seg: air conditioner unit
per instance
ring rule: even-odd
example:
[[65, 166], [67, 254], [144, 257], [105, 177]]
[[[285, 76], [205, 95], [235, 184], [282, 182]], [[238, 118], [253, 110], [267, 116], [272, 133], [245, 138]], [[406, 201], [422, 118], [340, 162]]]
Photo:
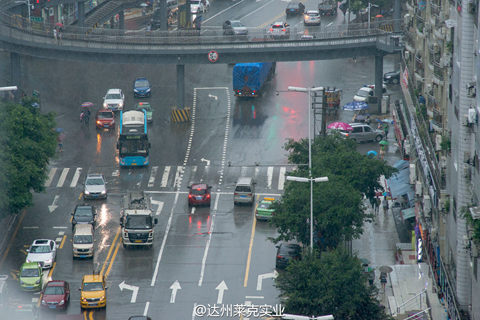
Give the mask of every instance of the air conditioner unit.
[[470, 181], [471, 179], [471, 167], [467, 164], [465, 164], [463, 169], [463, 173], [464, 177], [467, 181]]
[[475, 124], [477, 121], [477, 113], [475, 109], [476, 108], [470, 107], [468, 110], [468, 123], [471, 124]]
[[436, 134], [435, 137], [435, 151], [441, 151], [442, 149], [441, 145], [442, 141], [442, 136], [440, 134]]
[[476, 82], [472, 81], [473, 82], [469, 82], [466, 86], [467, 92], [467, 97], [474, 98], [476, 95]]
[[417, 196], [421, 196], [422, 194], [422, 183], [420, 181], [416, 181], [415, 186], [415, 193]]
[[445, 156], [441, 156], [440, 159], [440, 166], [442, 169], [446, 169], [447, 165], [447, 157]]
[[409, 166], [409, 176], [410, 184], [413, 185], [415, 184], [416, 178], [416, 165], [412, 163]]

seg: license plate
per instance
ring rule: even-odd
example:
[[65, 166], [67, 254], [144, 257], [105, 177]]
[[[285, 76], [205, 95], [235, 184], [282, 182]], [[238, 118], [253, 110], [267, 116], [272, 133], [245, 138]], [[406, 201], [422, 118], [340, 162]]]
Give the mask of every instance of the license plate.
[[56, 309], [56, 305], [49, 305], [49, 308], [52, 309]]
[[104, 127], [108, 128], [110, 126], [108, 124], [104, 124]]
[[197, 196], [196, 199], [197, 200], [202, 200], [202, 197], [201, 196]]
[[96, 306], [99, 304], [97, 303], [89, 303], [90, 306]]
[[142, 243], [144, 241], [140, 240], [135, 240], [135, 243]]
[[136, 166], [138, 164], [136, 163], [132, 163], [132, 166]]
[[239, 196], [242, 198], [246, 198], [248, 196], [243, 195]]

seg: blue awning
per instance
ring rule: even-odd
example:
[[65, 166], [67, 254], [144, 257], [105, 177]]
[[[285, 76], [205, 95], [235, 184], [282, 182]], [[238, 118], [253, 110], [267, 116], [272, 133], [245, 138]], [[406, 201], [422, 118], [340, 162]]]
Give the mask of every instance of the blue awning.
[[387, 179], [387, 184], [390, 190], [392, 198], [398, 198], [404, 195], [409, 195], [413, 193], [414, 189], [409, 183], [409, 176], [410, 172], [409, 168], [406, 168], [392, 175], [391, 179]]
[[402, 210], [401, 211], [403, 219], [404, 220], [415, 217], [415, 209], [416, 208], [412, 207], [410, 208], [409, 208]]

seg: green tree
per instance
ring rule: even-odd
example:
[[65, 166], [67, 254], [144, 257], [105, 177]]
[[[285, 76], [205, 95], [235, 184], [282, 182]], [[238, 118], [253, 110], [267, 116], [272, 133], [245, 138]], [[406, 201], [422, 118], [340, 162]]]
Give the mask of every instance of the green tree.
[[46, 179], [46, 171], [49, 160], [55, 153], [57, 133], [54, 131], [55, 123], [53, 114], [42, 115], [35, 109], [30, 106], [32, 101], [23, 100], [23, 104], [5, 103], [0, 104], [0, 139], [1, 143], [0, 162], [1, 169], [0, 178], [0, 215], [4, 216], [8, 214], [17, 213], [23, 208], [32, 204], [32, 192], [39, 192], [44, 190], [44, 183]]
[[337, 319], [374, 320], [389, 319], [375, 298], [377, 291], [375, 287], [369, 286], [358, 258], [351, 256], [340, 249], [320, 253], [316, 252], [305, 252], [302, 260], [292, 261], [284, 272], [280, 273], [276, 280], [276, 286], [280, 291], [280, 296], [285, 307], [285, 313], [312, 316], [318, 316], [331, 314]]

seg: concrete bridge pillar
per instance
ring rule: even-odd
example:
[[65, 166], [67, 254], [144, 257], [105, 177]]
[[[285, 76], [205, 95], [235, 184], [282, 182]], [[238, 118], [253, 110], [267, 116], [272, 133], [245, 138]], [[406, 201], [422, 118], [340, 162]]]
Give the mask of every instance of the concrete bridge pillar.
[[17, 86], [18, 88], [22, 88], [21, 79], [21, 58], [20, 54], [11, 51], [10, 55], [11, 81], [11, 85]]
[[124, 30], [125, 28], [125, 21], [124, 12], [123, 10], [119, 12], [119, 24], [118, 28], [121, 30]]
[[78, 26], [80, 27], [84, 27], [85, 25], [85, 2], [83, 1], [77, 1], [78, 9]]
[[381, 112], [381, 108], [383, 95], [383, 54], [379, 52], [375, 55], [375, 96], [378, 98], [377, 111], [380, 115]]
[[184, 76], [185, 70], [185, 65], [183, 64], [178, 64], [176, 65], [177, 77], [177, 107], [179, 108], [183, 108], [185, 107], [184, 103], [185, 91], [185, 74]]

